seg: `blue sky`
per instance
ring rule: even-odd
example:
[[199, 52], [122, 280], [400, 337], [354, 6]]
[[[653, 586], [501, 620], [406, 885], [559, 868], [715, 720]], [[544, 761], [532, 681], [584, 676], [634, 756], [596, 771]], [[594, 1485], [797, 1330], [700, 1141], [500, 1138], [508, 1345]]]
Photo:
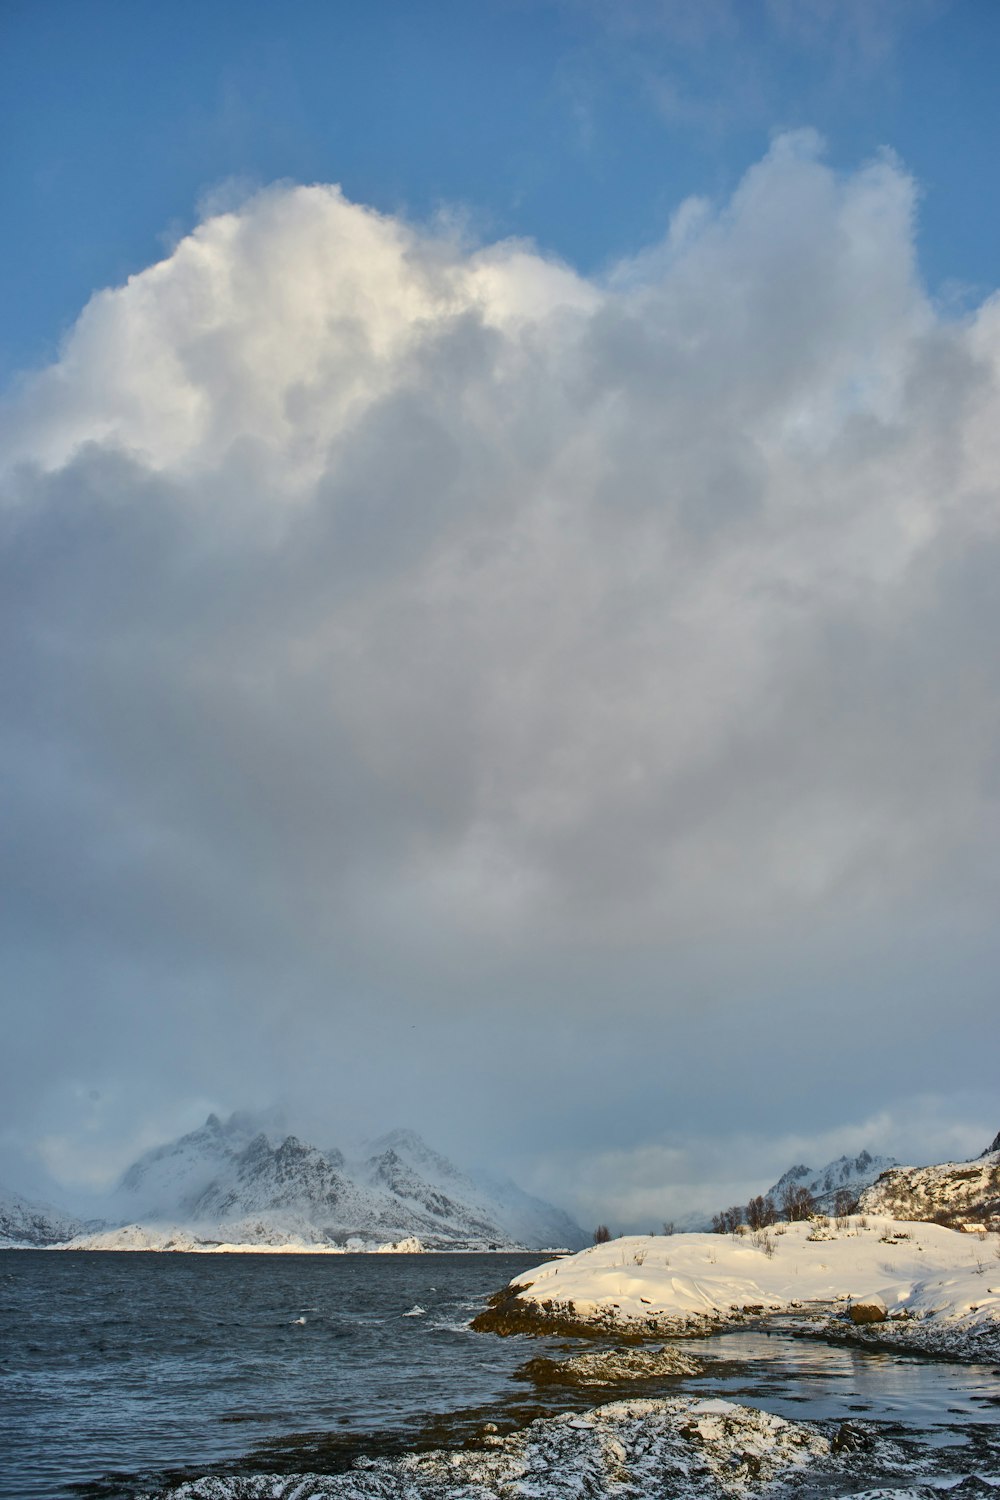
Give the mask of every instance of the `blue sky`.
[[524, 235], [588, 272], [660, 238], [677, 202], [692, 193], [724, 197], [777, 130], [809, 125], [824, 134], [832, 163], [850, 168], [884, 146], [896, 151], [921, 185], [919, 253], [930, 286], [965, 301], [995, 284], [1000, 247], [1000, 205], [996, 191], [1000, 9], [989, 0], [768, 3], [719, 0], [555, 0], [428, 0], [428, 4], [305, 0], [281, 7], [259, 0], [153, 3], [148, 0], [5, 0], [0, 12], [0, 98], [3, 310], [0, 372], [45, 363], [91, 293], [144, 267], [194, 222], [205, 196], [228, 182], [337, 181], [354, 200], [422, 220], [444, 207], [467, 214], [472, 232], [487, 239]]
[[573, 0], [295, 4], [4, 0], [0, 52], [0, 286], [0, 774], [0, 991], [14, 997], [0, 1068], [0, 1180], [59, 1194], [106, 1185], [138, 1150], [231, 1109], [274, 1106], [321, 1144], [408, 1124], [455, 1154], [513, 1168], [530, 1187], [621, 1228], [745, 1198], [788, 1167], [866, 1148], [918, 1161], [981, 1150], [1000, 1125], [994, 1051], [1000, 815], [1000, 321], [996, 176], [1000, 7], [988, 0]]

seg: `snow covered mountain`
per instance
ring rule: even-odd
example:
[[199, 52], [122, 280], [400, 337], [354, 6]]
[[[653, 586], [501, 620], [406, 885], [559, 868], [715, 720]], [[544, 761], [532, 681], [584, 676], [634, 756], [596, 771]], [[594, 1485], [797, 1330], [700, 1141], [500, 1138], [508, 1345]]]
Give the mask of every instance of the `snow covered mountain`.
[[1000, 1133], [978, 1158], [971, 1161], [945, 1163], [931, 1166], [902, 1168], [897, 1166], [881, 1175], [861, 1196], [861, 1207], [866, 1212], [885, 1214], [904, 1220], [932, 1221], [955, 1228], [1000, 1224], [1000, 1138]]
[[0, 1246], [29, 1246], [40, 1247], [63, 1242], [85, 1232], [86, 1227], [81, 1221], [50, 1206], [29, 1201], [17, 1194], [0, 1190]]
[[126, 1171], [115, 1198], [115, 1217], [123, 1228], [90, 1241], [106, 1248], [113, 1242], [146, 1243], [151, 1233], [166, 1242], [326, 1245], [357, 1248], [418, 1239], [427, 1249], [580, 1247], [586, 1241], [582, 1231], [567, 1215], [501, 1179], [468, 1176], [411, 1131], [397, 1130], [362, 1145], [350, 1158], [338, 1149], [322, 1150], [297, 1139], [260, 1130], [253, 1117], [237, 1113], [224, 1122], [212, 1114], [201, 1128], [144, 1154]]
[[797, 1164], [788, 1169], [767, 1192], [780, 1210], [784, 1193], [790, 1188], [804, 1188], [813, 1198], [818, 1209], [825, 1212], [833, 1211], [837, 1193], [844, 1188], [856, 1196], [883, 1173], [900, 1165], [894, 1158], [871, 1154], [865, 1149], [853, 1159], [843, 1155], [817, 1170], [802, 1164]]

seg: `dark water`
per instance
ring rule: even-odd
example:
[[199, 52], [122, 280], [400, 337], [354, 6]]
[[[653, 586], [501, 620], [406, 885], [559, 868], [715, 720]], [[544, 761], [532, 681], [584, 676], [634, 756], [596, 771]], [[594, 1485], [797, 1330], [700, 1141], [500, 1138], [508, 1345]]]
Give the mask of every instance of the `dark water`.
[[[0, 1251], [0, 1496], [7, 1500], [60, 1500], [71, 1495], [128, 1496], [140, 1476], [245, 1468], [287, 1472], [344, 1466], [353, 1454], [421, 1443], [457, 1441], [488, 1417], [517, 1426], [544, 1406], [584, 1405], [632, 1392], [537, 1391], [514, 1376], [531, 1355], [577, 1352], [572, 1341], [508, 1339], [473, 1334], [465, 1325], [487, 1296], [538, 1256], [222, 1256]], [[807, 1340], [745, 1331], [684, 1345], [712, 1364], [699, 1380], [643, 1387], [650, 1396], [689, 1388], [755, 1404], [790, 1417], [875, 1420], [912, 1426], [928, 1442], [956, 1443], [977, 1424], [998, 1422], [998, 1381], [993, 1371], [834, 1347]]]
[[[353, 1432], [403, 1426], [431, 1413], [495, 1401], [510, 1388], [510, 1376], [525, 1354], [511, 1342], [469, 1332], [465, 1325], [487, 1295], [537, 1260], [538, 1256], [310, 1256], [0, 1251], [0, 1495], [20, 1500], [67, 1495], [72, 1482], [106, 1474], [210, 1464], [241, 1455], [264, 1439], [315, 1431]], [[406, 1316], [418, 1304], [424, 1315]]]

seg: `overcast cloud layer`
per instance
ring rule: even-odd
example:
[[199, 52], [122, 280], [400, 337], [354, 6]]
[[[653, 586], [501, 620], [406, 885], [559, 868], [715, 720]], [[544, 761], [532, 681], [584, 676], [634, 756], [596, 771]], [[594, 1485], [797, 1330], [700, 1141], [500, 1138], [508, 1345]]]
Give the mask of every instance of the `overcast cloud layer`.
[[449, 224], [419, 229], [346, 202], [334, 187], [275, 187], [206, 220], [162, 262], [89, 303], [55, 364], [10, 394], [0, 416], [2, 557], [4, 991], [13, 999], [2, 1097], [11, 1174], [98, 1185], [137, 1150], [217, 1109], [278, 1102], [321, 1139], [407, 1122], [462, 1156], [504, 1162], [583, 1213], [609, 1201], [623, 1220], [679, 1210], [813, 1150], [978, 1151], [994, 1132], [998, 837], [1000, 300], [955, 323], [928, 302], [915, 264], [915, 186], [891, 155], [842, 178], [828, 169], [811, 135], [783, 136], [725, 204], [683, 203], [665, 243], [589, 282], [525, 244], [473, 247]]

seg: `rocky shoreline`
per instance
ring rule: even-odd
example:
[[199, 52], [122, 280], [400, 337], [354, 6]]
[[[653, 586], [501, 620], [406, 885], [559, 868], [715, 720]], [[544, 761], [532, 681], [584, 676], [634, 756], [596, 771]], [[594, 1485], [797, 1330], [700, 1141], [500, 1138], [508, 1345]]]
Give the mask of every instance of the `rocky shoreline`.
[[138, 1500], [447, 1500], [511, 1500], [519, 1495], [537, 1500], [579, 1500], [580, 1496], [633, 1500], [738, 1500], [761, 1493], [778, 1496], [855, 1493], [861, 1474], [890, 1481], [878, 1494], [901, 1497], [922, 1493], [911, 1488], [912, 1459], [905, 1448], [860, 1425], [802, 1423], [727, 1401], [683, 1397], [612, 1402], [585, 1411], [540, 1418], [506, 1437], [485, 1430], [476, 1446], [386, 1458], [358, 1459], [350, 1471], [333, 1475], [301, 1474], [283, 1479], [270, 1475], [200, 1478], [164, 1491], [145, 1492]]

